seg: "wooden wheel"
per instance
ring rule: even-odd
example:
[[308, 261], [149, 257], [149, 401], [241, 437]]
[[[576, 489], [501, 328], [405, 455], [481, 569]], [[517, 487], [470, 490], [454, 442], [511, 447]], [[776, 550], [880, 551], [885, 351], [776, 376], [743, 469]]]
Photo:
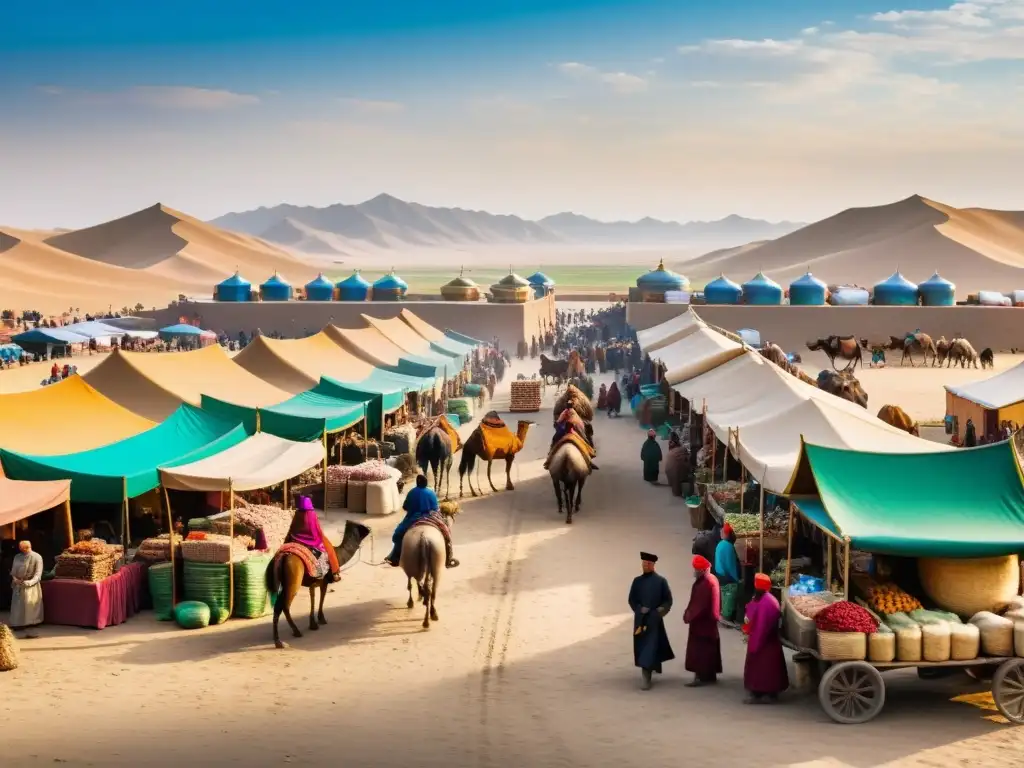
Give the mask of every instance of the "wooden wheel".
[[1003, 663], [997, 669], [993, 678], [992, 688], [993, 698], [999, 712], [1012, 723], [1018, 725], [1024, 724], [1024, 659], [1014, 659]]
[[871, 720], [883, 709], [885, 698], [885, 687], [881, 674], [871, 665], [861, 661], [853, 661], [839, 663], [829, 668], [822, 678], [818, 690], [819, 701], [823, 709], [830, 718], [839, 724], [861, 724]]

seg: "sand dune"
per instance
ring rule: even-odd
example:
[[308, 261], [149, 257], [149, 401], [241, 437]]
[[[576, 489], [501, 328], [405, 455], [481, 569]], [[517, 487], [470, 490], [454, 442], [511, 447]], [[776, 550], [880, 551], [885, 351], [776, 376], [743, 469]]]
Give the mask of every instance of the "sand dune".
[[697, 286], [721, 273], [742, 282], [761, 270], [777, 281], [786, 283], [809, 269], [828, 283], [854, 283], [869, 287], [900, 269], [907, 278], [922, 282], [936, 270], [957, 284], [958, 295], [982, 289], [1007, 291], [1024, 287], [1024, 213], [968, 209], [957, 209], [916, 195], [889, 205], [850, 209], [759, 246], [713, 252], [685, 264], [685, 272]]

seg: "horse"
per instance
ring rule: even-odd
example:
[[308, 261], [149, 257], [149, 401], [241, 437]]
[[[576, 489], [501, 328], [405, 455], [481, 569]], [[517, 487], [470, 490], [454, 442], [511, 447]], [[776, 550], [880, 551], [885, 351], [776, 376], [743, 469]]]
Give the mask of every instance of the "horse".
[[[278, 565], [274, 557], [268, 566], [265, 577], [268, 591], [275, 596], [273, 618], [273, 636], [275, 647], [281, 649], [286, 647], [279, 637], [279, 617], [283, 612], [295, 638], [301, 638], [302, 634], [291, 617], [290, 608], [301, 587], [308, 587], [310, 597], [310, 610], [309, 629], [315, 631], [327, 623], [323, 610], [326, 593], [329, 583], [327, 577], [315, 579], [308, 576], [303, 560], [292, 554], [283, 554]], [[340, 545], [335, 548], [340, 566], [348, 562], [358, 550], [363, 539], [370, 535], [370, 529], [362, 524], [346, 521], [343, 537]], [[319, 609], [314, 616], [316, 588], [320, 589]]]
[[[439, 618], [436, 609], [436, 598], [439, 580], [447, 565], [447, 551], [443, 534], [436, 526], [425, 523], [413, 525], [403, 536], [400, 560], [400, 565], [407, 577], [407, 587], [409, 596], [406, 607], [410, 610], [415, 606], [411, 588], [415, 580], [420, 600], [424, 603], [425, 613], [422, 625], [423, 629], [429, 629], [431, 621], [438, 622]], [[450, 531], [455, 523], [455, 514], [443, 511], [442, 516]]]

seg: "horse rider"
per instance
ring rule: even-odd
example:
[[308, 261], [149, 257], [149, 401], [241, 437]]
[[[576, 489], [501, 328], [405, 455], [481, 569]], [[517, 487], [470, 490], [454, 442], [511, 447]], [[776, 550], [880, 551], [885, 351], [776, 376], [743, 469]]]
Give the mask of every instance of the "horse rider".
[[444, 535], [446, 548], [446, 568], [458, 567], [459, 561], [453, 557], [453, 546], [449, 530], [440, 513], [438, 499], [433, 490], [428, 487], [426, 475], [421, 474], [416, 477], [416, 487], [410, 490], [403, 505], [406, 515], [396, 528], [393, 535], [393, 548], [384, 561], [393, 567], [398, 567], [400, 563], [403, 539], [406, 532], [416, 524], [431, 518], [440, 523], [438, 527]]

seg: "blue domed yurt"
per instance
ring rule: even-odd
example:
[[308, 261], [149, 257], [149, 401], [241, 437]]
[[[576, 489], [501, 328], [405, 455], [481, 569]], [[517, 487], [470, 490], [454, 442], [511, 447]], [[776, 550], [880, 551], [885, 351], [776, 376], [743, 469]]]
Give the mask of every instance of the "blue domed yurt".
[[276, 272], [271, 277], [260, 286], [260, 294], [263, 301], [287, 301], [291, 299], [293, 294], [292, 286]]
[[752, 279], [742, 285], [742, 294], [744, 303], [750, 305], [781, 305], [783, 298], [783, 291], [782, 287], [759, 271]]
[[333, 301], [335, 288], [333, 282], [324, 277], [322, 272], [315, 279], [305, 285], [306, 298], [310, 301]]
[[371, 284], [361, 276], [357, 269], [347, 278], [337, 284], [338, 294], [339, 301], [366, 301], [370, 298], [371, 292]]
[[874, 285], [873, 300], [874, 305], [891, 306], [916, 306], [918, 302], [918, 286], [908, 280], [898, 271], [885, 280]]
[[937, 271], [929, 279], [917, 285], [923, 306], [955, 306], [955, 284], [941, 277]]
[[250, 301], [252, 289], [251, 283], [243, 278], [237, 270], [232, 276], [226, 279], [217, 285], [215, 291], [215, 299], [219, 301], [229, 301], [233, 302]]
[[789, 301], [791, 305], [810, 306], [826, 305], [828, 293], [827, 284], [815, 277], [809, 271], [791, 283], [789, 289]]
[[705, 302], [708, 304], [738, 304], [742, 301], [743, 289], [737, 284], [722, 275], [705, 286], [704, 291]]
[[636, 282], [641, 301], [650, 302], [663, 302], [665, 293], [671, 291], [689, 291], [690, 282], [686, 277], [665, 268], [663, 260], [661, 260], [657, 268], [639, 277]]
[[383, 276], [373, 283], [372, 299], [375, 301], [398, 301], [402, 299], [409, 286], [392, 271]]
[[553, 292], [555, 284], [553, 280], [539, 270], [527, 278], [527, 279], [533, 290], [535, 298], [542, 298]]

